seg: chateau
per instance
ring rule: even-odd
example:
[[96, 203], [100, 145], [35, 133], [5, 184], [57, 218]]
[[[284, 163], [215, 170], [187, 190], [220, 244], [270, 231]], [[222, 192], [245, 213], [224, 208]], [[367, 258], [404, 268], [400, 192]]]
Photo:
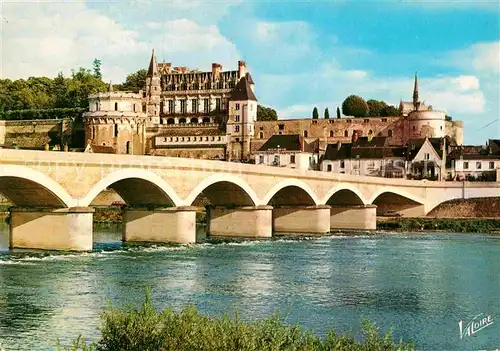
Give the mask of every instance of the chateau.
[[351, 141], [354, 134], [358, 137], [385, 137], [387, 145], [404, 146], [412, 139], [449, 137], [455, 144], [461, 145], [463, 141], [462, 122], [449, 120], [444, 112], [433, 109], [419, 100], [418, 80], [416, 74], [412, 102], [400, 102], [400, 115], [384, 117], [349, 117], [325, 119], [295, 119], [272, 121], [257, 121], [257, 99], [254, 92], [255, 85], [244, 61], [238, 61], [237, 70], [224, 71], [220, 64], [213, 63], [211, 72], [202, 72], [184, 67], [172, 67], [172, 63], [158, 63], [153, 50], [144, 89], [138, 92], [114, 92], [111, 85], [108, 92], [89, 95], [89, 111], [84, 114], [85, 134], [89, 145], [111, 147], [115, 153], [125, 154], [169, 156], [214, 159], [251, 159], [272, 135], [300, 135], [308, 143], [317, 140], [320, 154], [324, 153], [328, 144]]

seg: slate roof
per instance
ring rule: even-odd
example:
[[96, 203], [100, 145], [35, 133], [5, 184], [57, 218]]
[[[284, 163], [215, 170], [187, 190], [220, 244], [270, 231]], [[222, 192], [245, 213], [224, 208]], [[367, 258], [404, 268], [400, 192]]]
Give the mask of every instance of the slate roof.
[[250, 73], [246, 73], [246, 78], [249, 84], [255, 84]]
[[158, 75], [158, 67], [155, 55], [154, 50], [153, 50], [147, 74], [148, 77], [150, 77]]
[[362, 141], [362, 143], [341, 143], [339, 149], [338, 144], [328, 144], [323, 159], [326, 160], [335, 160], [356, 158], [365, 159], [397, 158], [404, 158], [406, 154], [406, 147], [392, 147], [387, 145], [386, 137], [372, 139], [373, 143]]
[[252, 90], [246, 77], [242, 77], [237, 84], [231, 94], [230, 100], [235, 101], [241, 101], [246, 100], [257, 101], [257, 99], [254, 94]]
[[[319, 143], [317, 139], [311, 142], [307, 142], [305, 138], [297, 134], [292, 134], [290, 135], [273, 135], [259, 148], [258, 152], [265, 152], [265, 151], [278, 149], [284, 151], [292, 151], [313, 153], [318, 152]], [[303, 141], [303, 150], [302, 147], [302, 139]]]

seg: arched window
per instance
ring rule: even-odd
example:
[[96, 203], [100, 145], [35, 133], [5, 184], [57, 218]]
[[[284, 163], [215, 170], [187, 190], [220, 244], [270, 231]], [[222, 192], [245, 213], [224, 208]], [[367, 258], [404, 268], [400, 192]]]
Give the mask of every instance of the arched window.
[[344, 132], [344, 137], [348, 137], [348, 132], [346, 129]]
[[92, 128], [92, 139], [95, 139], [96, 135], [96, 128], [94, 125]]
[[372, 135], [373, 133], [373, 131], [371, 130], [369, 130], [368, 135]]
[[130, 141], [127, 141], [126, 144], [126, 154], [130, 154]]
[[198, 119], [196, 118], [191, 118], [190, 123], [193, 124], [198, 124]]
[[118, 137], [118, 126], [116, 123], [114, 126], [114, 137]]
[[181, 118], [180, 120], [179, 118], [179, 124], [185, 124], [186, 123], [186, 119], [185, 118]]
[[175, 120], [173, 118], [169, 118], [168, 120], [167, 118], [167, 124], [175, 124]]
[[388, 131], [388, 137], [392, 137], [393, 133], [393, 132], [390, 128]]
[[334, 137], [334, 132], [332, 129], [330, 132], [330, 137]]
[[303, 134], [305, 134], [302, 136], [307, 137], [308, 137], [308, 132], [306, 129]]
[[99, 109], [99, 104], [97, 101], [95, 104], [95, 110], [98, 111]]
[[202, 122], [205, 123], [210, 123], [210, 118], [206, 117], [204, 118], [203, 118]]
[[118, 111], [118, 102], [115, 102], [115, 111]]
[[259, 134], [259, 138], [262, 139], [263, 137], [263, 132], [260, 132]]

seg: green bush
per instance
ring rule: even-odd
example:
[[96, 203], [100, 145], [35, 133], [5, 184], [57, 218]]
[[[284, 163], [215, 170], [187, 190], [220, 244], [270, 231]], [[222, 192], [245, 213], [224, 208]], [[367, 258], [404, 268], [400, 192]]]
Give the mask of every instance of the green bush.
[[0, 112], [0, 120], [25, 120], [48, 119], [59, 119], [72, 117], [73, 118], [78, 118], [87, 110], [84, 108], [53, 108], [51, 109], [40, 109], [18, 110], [12, 110], [8, 111]]
[[274, 315], [265, 320], [246, 323], [241, 320], [237, 313], [233, 318], [227, 315], [215, 318], [203, 316], [193, 307], [187, 307], [177, 314], [170, 308], [160, 312], [155, 311], [148, 291], [144, 302], [140, 309], [116, 309], [112, 307], [102, 314], [101, 340], [88, 346], [84, 338], [79, 337], [70, 348], [62, 348], [58, 344], [58, 350], [88, 351], [127, 350], [149, 351], [164, 350], [237, 350], [247, 351], [268, 350], [341, 350], [345, 351], [356, 350], [376, 351], [381, 350], [414, 350], [414, 345], [402, 342], [394, 343], [390, 329], [383, 337], [374, 325], [364, 321], [361, 342], [348, 335], [340, 335], [333, 331], [329, 331], [324, 339], [295, 325], [284, 324], [279, 316]]

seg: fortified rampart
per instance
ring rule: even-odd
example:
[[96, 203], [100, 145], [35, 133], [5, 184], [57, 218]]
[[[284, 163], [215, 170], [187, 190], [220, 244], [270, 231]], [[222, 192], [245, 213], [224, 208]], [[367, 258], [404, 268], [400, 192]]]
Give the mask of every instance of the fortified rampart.
[[24, 120], [0, 121], [0, 145], [2, 145], [25, 148], [43, 149], [46, 143], [52, 146], [57, 144], [62, 145], [66, 144], [71, 145], [73, 133], [71, 119], [67, 119], [33, 120]]

